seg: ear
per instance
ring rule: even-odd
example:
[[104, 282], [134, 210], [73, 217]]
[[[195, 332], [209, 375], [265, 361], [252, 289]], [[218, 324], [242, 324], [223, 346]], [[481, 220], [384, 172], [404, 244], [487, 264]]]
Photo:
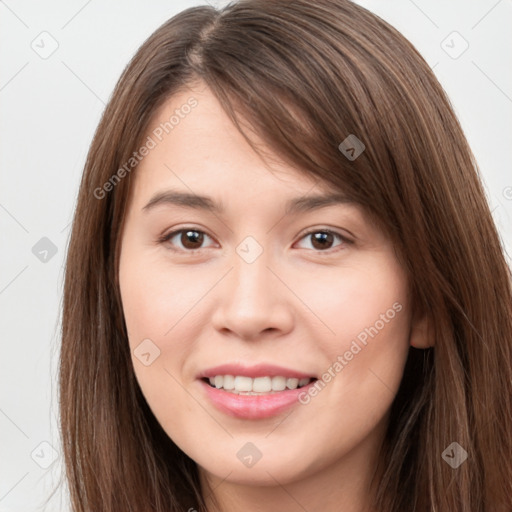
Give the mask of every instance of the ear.
[[415, 318], [414, 317], [411, 325], [410, 338], [410, 345], [416, 348], [420, 349], [424, 349], [429, 348], [434, 346], [433, 333], [431, 327], [430, 322], [427, 317], [428, 316], [424, 314]]

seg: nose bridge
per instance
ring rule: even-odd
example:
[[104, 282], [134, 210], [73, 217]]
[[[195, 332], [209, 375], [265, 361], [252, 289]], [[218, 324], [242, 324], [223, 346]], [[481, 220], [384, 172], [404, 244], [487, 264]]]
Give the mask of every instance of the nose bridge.
[[233, 271], [231, 292], [231, 296], [238, 304], [239, 309], [244, 307], [251, 308], [257, 307], [262, 314], [266, 309], [272, 303], [274, 296], [271, 289], [272, 285], [271, 280], [274, 277], [267, 267], [272, 265], [270, 258], [270, 251], [265, 249], [254, 237], [248, 235], [236, 248], [233, 257]]
[[279, 281], [268, 267], [274, 267], [272, 253], [253, 237], [248, 236], [236, 247], [233, 256], [230, 261], [232, 269], [227, 278], [218, 297], [218, 301], [213, 318], [216, 329], [228, 329], [245, 338], [257, 337], [263, 331], [271, 329], [286, 330], [290, 328], [292, 321], [291, 306], [282, 290]]
[[242, 295], [247, 295], [257, 297], [257, 295], [268, 287], [269, 275], [270, 273], [267, 267], [270, 265], [268, 254], [265, 252], [260, 255], [254, 261], [248, 262], [238, 255], [235, 259], [234, 265], [234, 269], [237, 285]]

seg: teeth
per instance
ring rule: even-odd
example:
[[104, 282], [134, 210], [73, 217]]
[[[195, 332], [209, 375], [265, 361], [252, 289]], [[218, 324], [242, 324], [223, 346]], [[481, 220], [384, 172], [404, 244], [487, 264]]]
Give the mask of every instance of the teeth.
[[275, 376], [277, 377], [272, 377], [271, 382], [271, 389], [275, 391], [282, 391], [286, 389], [287, 385], [287, 381], [288, 380], [283, 377]]
[[235, 379], [234, 377], [230, 375], [226, 375], [226, 376], [220, 378], [223, 379], [222, 386], [225, 390], [233, 390], [235, 387]]
[[269, 377], [271, 376], [252, 378], [244, 376], [218, 375], [209, 379], [210, 384], [214, 387], [235, 393], [248, 393], [252, 394], [278, 392], [287, 389], [294, 389], [305, 386], [313, 380], [309, 378], [288, 378], [280, 376]]
[[234, 390], [236, 391], [247, 392], [253, 391], [252, 386], [253, 388], [253, 379], [246, 377], [240, 376], [236, 376], [234, 379]]
[[[267, 392], [272, 391], [272, 379], [269, 377], [258, 377], [253, 380], [246, 377], [248, 383], [244, 386], [249, 389], [244, 389], [244, 391], [263, 392]], [[241, 377], [235, 377], [235, 389], [238, 389], [236, 382]], [[250, 388], [252, 383], [252, 390]]]

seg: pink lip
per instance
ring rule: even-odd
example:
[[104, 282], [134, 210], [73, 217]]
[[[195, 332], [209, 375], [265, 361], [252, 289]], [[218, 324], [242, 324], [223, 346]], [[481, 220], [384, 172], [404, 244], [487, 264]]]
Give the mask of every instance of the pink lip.
[[235, 363], [231, 364], [225, 364], [208, 369], [202, 372], [198, 375], [198, 379], [214, 377], [217, 375], [223, 375], [244, 376], [254, 378], [268, 376], [272, 377], [277, 376], [282, 376], [288, 378], [316, 378], [316, 376], [291, 369], [269, 364], [260, 364], [252, 366], [245, 366], [239, 363]]
[[[270, 394], [254, 395], [240, 395], [221, 389], [214, 388], [204, 381], [199, 381], [206, 395], [219, 410], [233, 417], [250, 420], [267, 418], [279, 414], [293, 405], [299, 404], [299, 395], [304, 392], [308, 393], [308, 389], [317, 381], [312, 381], [306, 386], [292, 390], [286, 390]], [[216, 375], [232, 374], [220, 372]]]

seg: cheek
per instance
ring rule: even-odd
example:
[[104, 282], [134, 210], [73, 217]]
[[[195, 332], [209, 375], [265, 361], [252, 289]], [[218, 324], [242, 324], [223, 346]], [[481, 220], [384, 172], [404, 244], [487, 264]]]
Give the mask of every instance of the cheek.
[[167, 339], [172, 339], [182, 323], [190, 323], [190, 319], [194, 317], [194, 308], [198, 301], [205, 293], [208, 288], [208, 277], [190, 279], [190, 271], [179, 267], [172, 267], [159, 259], [146, 256], [138, 257], [134, 250], [131, 255], [121, 259], [119, 276], [121, 296], [125, 318], [131, 345], [141, 339], [148, 338], [159, 340], [159, 344], [165, 344]]
[[142, 338], [161, 339], [172, 326], [174, 315], [177, 305], [176, 294], [173, 290], [177, 283], [167, 284], [163, 278], [157, 279], [147, 272], [143, 275], [129, 271], [134, 269], [126, 268], [126, 274], [120, 280], [121, 294], [125, 319], [131, 344]]
[[407, 283], [401, 270], [393, 260], [379, 262], [373, 266], [366, 264], [363, 271], [353, 268], [342, 269], [334, 279], [316, 281], [317, 287], [307, 292], [308, 287], [304, 285], [302, 293], [307, 297], [312, 310], [316, 312], [331, 334], [322, 337], [321, 349], [325, 360], [325, 381], [333, 382], [337, 392], [343, 394], [358, 410], [362, 403], [357, 404], [357, 399], [372, 401], [374, 396], [385, 401], [398, 389], [409, 348], [410, 318], [407, 293]]
[[[339, 341], [360, 337], [364, 341], [365, 329], [375, 325], [378, 331], [392, 330], [396, 333], [407, 329], [407, 284], [400, 269], [395, 263], [384, 261], [375, 262], [373, 266], [368, 263], [359, 268], [348, 267], [323, 275], [318, 274], [313, 278], [308, 275], [302, 278], [301, 285], [297, 289], [307, 306], [318, 315], [332, 335], [333, 347]], [[392, 329], [387, 327], [393, 323]], [[329, 341], [329, 335], [324, 338]]]
[[[121, 297], [134, 370], [141, 388], [150, 406], [157, 406], [163, 411], [169, 411], [168, 403], [165, 407], [162, 402], [172, 396], [174, 401], [186, 403], [182, 398], [183, 390], [178, 382], [182, 379], [183, 370], [187, 362], [196, 349], [195, 342], [199, 337], [205, 321], [204, 310], [211, 298], [205, 295], [219, 277], [206, 269], [202, 273], [178, 266], [171, 266], [166, 260], [132, 248], [126, 243], [126, 252], [121, 254], [119, 277]], [[173, 422], [174, 418], [166, 419], [161, 420]], [[185, 411], [182, 403], [180, 411]]]
[[182, 368], [195, 347], [190, 341], [196, 335], [193, 328], [194, 304], [202, 294], [193, 283], [185, 279], [184, 273], [178, 270], [170, 271], [170, 267], [149, 258], [136, 255], [137, 251], [127, 252], [121, 257], [119, 273], [120, 290], [134, 372], [145, 399], [155, 415], [168, 432], [179, 433], [183, 428], [183, 417], [190, 413], [192, 408], [188, 395], [180, 384]]

